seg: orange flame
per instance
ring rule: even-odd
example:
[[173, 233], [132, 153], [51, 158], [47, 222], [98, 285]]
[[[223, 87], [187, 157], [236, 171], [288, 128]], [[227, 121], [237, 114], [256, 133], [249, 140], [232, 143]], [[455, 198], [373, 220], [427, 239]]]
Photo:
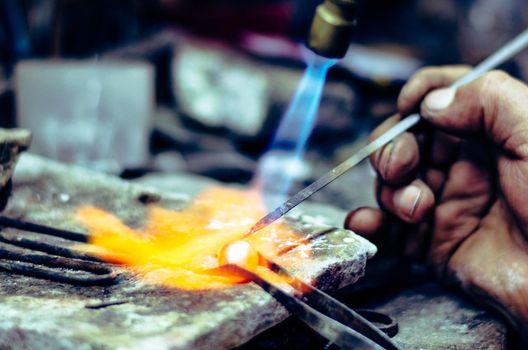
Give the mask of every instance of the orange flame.
[[[224, 246], [236, 240], [240, 240], [253, 224], [265, 214], [265, 208], [259, 194], [255, 192], [244, 192], [231, 189], [215, 188], [202, 193], [185, 211], [173, 211], [153, 206], [149, 208], [147, 219], [143, 228], [138, 230], [128, 227], [115, 215], [94, 207], [82, 207], [77, 210], [76, 219], [89, 230], [91, 247], [86, 249], [107, 261], [127, 266], [148, 281], [188, 290], [214, 289], [245, 282], [240, 276], [218, 271], [219, 264], [218, 253]], [[295, 249], [295, 258], [289, 260], [291, 264], [303, 263], [310, 255], [306, 242], [299, 234], [283, 224], [276, 223], [245, 239], [254, 249], [272, 259], [285, 251]], [[265, 279], [272, 278], [266, 264], [260, 261], [258, 266], [245, 266]]]

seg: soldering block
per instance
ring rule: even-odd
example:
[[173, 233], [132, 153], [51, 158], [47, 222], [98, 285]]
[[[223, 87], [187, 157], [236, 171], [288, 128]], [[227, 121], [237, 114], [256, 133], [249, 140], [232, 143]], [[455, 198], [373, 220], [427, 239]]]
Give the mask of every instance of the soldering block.
[[[242, 344], [288, 317], [288, 312], [267, 293], [253, 283], [239, 285], [219, 290], [199, 291], [186, 291], [147, 283], [123, 269], [118, 283], [109, 287], [80, 287], [17, 275], [7, 272], [0, 273], [0, 349], [77, 349], [81, 348], [114, 349], [142, 349], [147, 348], [170, 349], [228, 349]], [[62, 164], [30, 154], [23, 154], [13, 178], [13, 194], [4, 214], [51, 226], [78, 231], [82, 229], [72, 213], [81, 205], [92, 205], [114, 213], [128, 225], [134, 227], [141, 226], [148, 207], [152, 202], [169, 209], [180, 210], [186, 207], [195, 195], [182, 189], [198, 190], [196, 184], [208, 186], [212, 183], [190, 176], [171, 192]], [[377, 251], [371, 243], [349, 231], [335, 227], [342, 222], [341, 212], [328, 208], [318, 211], [316, 215], [304, 211], [288, 219], [307, 239], [315, 257], [294, 272], [307, 281], [312, 281], [325, 290], [333, 290], [356, 281], [363, 275], [367, 259]], [[86, 306], [109, 301], [123, 301], [118, 305], [112, 305], [95, 309]], [[283, 254], [278, 262], [293, 258], [288, 254]]]

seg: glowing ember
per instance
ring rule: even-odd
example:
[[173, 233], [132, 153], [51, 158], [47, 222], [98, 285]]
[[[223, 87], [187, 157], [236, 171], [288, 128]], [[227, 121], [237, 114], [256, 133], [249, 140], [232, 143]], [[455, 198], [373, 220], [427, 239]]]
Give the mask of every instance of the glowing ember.
[[173, 211], [154, 206], [150, 208], [143, 229], [132, 229], [111, 213], [92, 207], [82, 207], [77, 210], [76, 217], [90, 231], [92, 247], [86, 249], [105, 260], [127, 266], [148, 281], [190, 290], [219, 288], [246, 282], [242, 277], [215, 269], [226, 263], [237, 264], [260, 275], [269, 279], [272, 272], [259, 261], [258, 251], [271, 258], [295, 248], [296, 254], [291, 264], [305, 263], [310, 254], [305, 242], [299, 234], [282, 224], [273, 224], [243, 241], [240, 240], [253, 224], [266, 213], [259, 194], [252, 192], [243, 192], [230, 189], [217, 188], [202, 193], [185, 211]]

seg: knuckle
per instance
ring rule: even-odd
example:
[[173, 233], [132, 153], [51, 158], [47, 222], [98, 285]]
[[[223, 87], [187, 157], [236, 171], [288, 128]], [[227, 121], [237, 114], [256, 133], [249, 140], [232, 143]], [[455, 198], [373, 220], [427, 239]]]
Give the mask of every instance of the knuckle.
[[493, 70], [483, 76], [477, 84], [477, 88], [476, 91], [467, 91], [474, 95], [469, 98], [475, 99], [483, 109], [486, 115], [491, 116], [496, 116], [499, 112], [500, 101], [503, 97], [504, 91], [504, 85], [513, 79], [508, 74], [503, 71], [497, 70]]
[[406, 85], [398, 97], [397, 102], [397, 106], [398, 110], [402, 113], [408, 113], [410, 109], [414, 106], [415, 102], [413, 98], [411, 98], [409, 90], [409, 87]]
[[503, 71], [498, 70], [494, 70], [484, 75], [481, 79], [480, 89], [481, 94], [484, 99], [494, 98], [499, 90], [498, 87], [511, 79], [509, 75]]
[[504, 71], [500, 70], [493, 70], [489, 72], [486, 75], [488, 79], [491, 79], [491, 81], [502, 82], [510, 78], [510, 75]]
[[458, 227], [457, 219], [460, 213], [460, 209], [458, 206], [448, 202], [440, 206], [435, 212], [435, 216], [434, 220], [438, 223], [439, 226], [446, 230], [453, 230]]
[[471, 70], [471, 66], [467, 65], [445, 65], [443, 66], [430, 66], [422, 68], [416, 71], [414, 75], [411, 77], [410, 81], [427, 79], [428, 77], [435, 76], [447, 77], [451, 76], [456, 73], [456, 74], [461, 75], [465, 74]]
[[427, 67], [421, 68], [414, 73], [409, 80], [409, 82], [407, 85], [425, 80], [430, 76], [432, 76], [438, 73], [441, 69], [441, 67], [431, 66]]
[[528, 127], [527, 123], [520, 124], [516, 126], [509, 137], [505, 141], [503, 146], [505, 150], [519, 158], [524, 160], [528, 159]]
[[420, 97], [421, 92], [428, 83], [431, 77], [435, 76], [440, 68], [438, 67], [425, 67], [420, 69], [413, 74], [408, 81], [403, 87], [399, 94], [397, 102], [399, 110], [403, 111], [408, 112], [408, 109], [415, 105], [418, 101]]
[[460, 75], [467, 74], [473, 68], [469, 65], [465, 65], [461, 64], [462, 65], [449, 65], [443, 66], [439, 68], [439, 71], [445, 75], [449, 75], [454, 73]]

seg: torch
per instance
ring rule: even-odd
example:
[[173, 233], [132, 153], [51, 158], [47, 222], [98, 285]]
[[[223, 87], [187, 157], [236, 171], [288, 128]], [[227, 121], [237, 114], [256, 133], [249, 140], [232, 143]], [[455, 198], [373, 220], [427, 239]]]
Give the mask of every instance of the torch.
[[324, 3], [318, 6], [312, 23], [308, 41], [308, 45], [311, 50], [320, 55], [329, 58], [340, 58], [344, 57], [348, 49], [351, 39], [353, 28], [356, 22], [357, 6], [357, 0], [325, 0]]

